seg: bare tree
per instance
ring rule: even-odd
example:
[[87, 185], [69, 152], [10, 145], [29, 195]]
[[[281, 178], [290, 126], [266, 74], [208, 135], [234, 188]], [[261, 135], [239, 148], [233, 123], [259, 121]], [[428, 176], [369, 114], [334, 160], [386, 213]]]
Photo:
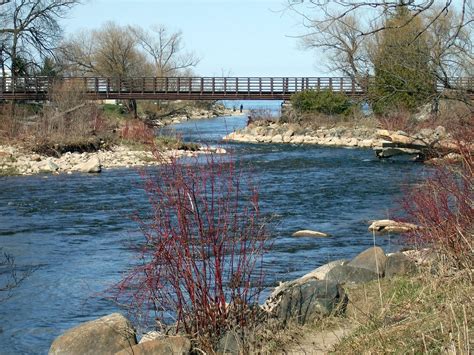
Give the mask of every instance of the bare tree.
[[460, 76], [474, 76], [474, 60], [473, 49], [472, 26], [465, 26], [459, 29], [460, 17], [463, 16], [455, 11], [447, 12], [441, 16], [438, 16], [439, 12], [439, 8], [433, 8], [427, 15], [427, 19], [430, 24], [429, 33], [429, 43], [431, 54], [431, 58], [437, 79], [442, 83], [445, 88], [451, 88], [450, 78]]
[[308, 49], [322, 48], [328, 56], [328, 70], [335, 72], [339, 72], [362, 83], [370, 67], [370, 63], [367, 54], [367, 39], [359, 35], [360, 33], [360, 25], [354, 15], [350, 15], [343, 19], [337, 19], [330, 25], [317, 22], [309, 26], [309, 30], [307, 34], [302, 37], [303, 46]]
[[[374, 73], [374, 57], [384, 32], [411, 27], [415, 21], [422, 23], [412, 40], [417, 41], [419, 37], [427, 36], [430, 40], [430, 65], [438, 80], [447, 88], [451, 88], [449, 77], [460, 75], [473, 75], [472, 32], [474, 24], [474, 6], [471, 0], [454, 1], [450, 0], [386, 0], [382, 1], [360, 0], [288, 0], [286, 7], [300, 15], [307, 32], [300, 36], [305, 48], [323, 48], [329, 59], [329, 69], [357, 79], [362, 77], [362, 73]], [[403, 6], [410, 15], [402, 22], [393, 23], [387, 20]]]
[[[347, 17], [354, 16], [361, 19], [366, 19], [369, 26], [359, 30], [359, 35], [363, 36], [375, 33], [386, 29], [385, 23], [380, 21], [381, 18], [386, 18], [395, 12], [399, 6], [403, 6], [407, 8], [412, 15], [406, 22], [396, 26], [405, 26], [414, 19], [430, 12], [433, 21], [450, 11], [458, 10], [460, 14], [457, 25], [459, 30], [465, 27], [472, 27], [474, 20], [473, 14], [474, 6], [471, 0], [462, 0], [458, 1], [448, 0], [386, 0], [382, 1], [370, 0], [288, 0], [287, 7], [301, 16], [306, 25], [315, 24], [330, 26], [336, 21], [345, 20]], [[425, 31], [431, 26], [432, 22], [427, 22], [424, 27], [420, 29], [420, 33]]]
[[84, 31], [69, 37], [61, 46], [60, 50], [62, 63], [67, 67], [67, 71], [71, 74], [86, 74], [113, 77], [120, 77], [124, 78], [136, 76], [141, 76], [152, 75], [152, 66], [147, 59], [145, 54], [139, 48], [135, 37], [130, 31], [128, 27], [120, 26], [112, 22], [108, 22], [99, 29], [90, 31]]
[[12, 74], [16, 75], [18, 71], [18, 63], [20, 59], [30, 65], [35, 65], [38, 57], [42, 57], [54, 54], [55, 45], [61, 37], [61, 28], [58, 20], [64, 16], [70, 9], [80, 2], [79, 0], [13, 0], [0, 2], [0, 43], [2, 51], [1, 55], [4, 63], [9, 63]]
[[150, 57], [153, 62], [156, 76], [176, 76], [180, 71], [194, 67], [201, 61], [193, 52], [183, 52], [183, 36], [181, 31], [175, 32], [171, 32], [165, 27], [161, 25], [151, 26], [151, 30], [146, 30], [140, 27], [129, 27], [144, 52]]

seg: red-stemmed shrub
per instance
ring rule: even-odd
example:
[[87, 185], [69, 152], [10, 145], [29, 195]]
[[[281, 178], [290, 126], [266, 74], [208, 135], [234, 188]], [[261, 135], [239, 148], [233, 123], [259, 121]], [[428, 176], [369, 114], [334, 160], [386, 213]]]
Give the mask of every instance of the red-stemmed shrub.
[[155, 172], [144, 175], [145, 187], [152, 213], [149, 219], [137, 218], [144, 236], [143, 243], [139, 249], [139, 262], [117, 286], [116, 295], [118, 301], [141, 313], [140, 318], [151, 319], [150, 312], [161, 322], [167, 313], [176, 319], [176, 331], [181, 331], [196, 338], [203, 348], [212, 349], [225, 330], [248, 326], [255, 318], [258, 307], [252, 307], [257, 302], [263, 283], [262, 259], [267, 246], [267, 235], [259, 207], [258, 192], [247, 177], [236, 166], [231, 158], [211, 154], [183, 161], [161, 159], [164, 163]]
[[127, 120], [123, 126], [120, 130], [120, 137], [123, 139], [140, 143], [147, 144], [151, 144], [155, 137], [155, 133], [152, 127], [151, 127], [144, 122], [137, 119]]
[[471, 144], [469, 140], [458, 143], [458, 151], [463, 160], [458, 164], [452, 165], [448, 164], [436, 167], [434, 171], [421, 185], [417, 186], [407, 193], [403, 200], [404, 207], [410, 220], [421, 227], [409, 234], [409, 240], [419, 246], [427, 246], [433, 248], [443, 259], [456, 268], [462, 268], [471, 269], [474, 264], [474, 171], [474, 161]]

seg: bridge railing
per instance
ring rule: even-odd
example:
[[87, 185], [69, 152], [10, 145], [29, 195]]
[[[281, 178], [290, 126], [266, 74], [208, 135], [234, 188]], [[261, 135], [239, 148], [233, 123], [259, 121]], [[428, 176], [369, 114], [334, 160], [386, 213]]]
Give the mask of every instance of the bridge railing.
[[152, 93], [156, 92], [165, 93], [169, 92], [180, 93], [246, 93], [254, 94], [259, 93], [293, 93], [309, 89], [318, 90], [329, 90], [352, 93], [359, 93], [363, 91], [352, 79], [340, 77], [335, 78], [329, 77], [314, 78], [306, 77], [151, 77], [129, 78], [81, 77], [50, 78], [46, 77], [10, 78], [12, 77], [0, 78], [0, 90], [4, 93], [17, 92], [49, 92], [54, 85], [61, 84], [81, 86], [89, 93], [125, 92], [136, 93]]
[[[234, 97], [259, 98], [287, 98], [297, 92], [310, 89], [315, 90], [330, 90], [336, 92], [341, 92], [353, 96], [361, 96], [367, 92], [356, 81], [346, 77], [147, 77], [125, 78], [89, 77], [74, 77], [52, 78], [38, 76], [13, 78], [9, 77], [0, 77], [0, 98], [48, 98], [57, 86], [62, 86], [62, 90], [72, 87], [80, 88], [91, 98], [98, 98], [119, 97], [130, 98], [134, 97], [152, 99], [156, 97], [165, 98], [193, 97], [197, 99], [230, 98]], [[453, 87], [472, 91], [474, 87], [474, 78], [451, 78], [449, 84]], [[446, 87], [439, 82], [436, 89], [441, 93]]]

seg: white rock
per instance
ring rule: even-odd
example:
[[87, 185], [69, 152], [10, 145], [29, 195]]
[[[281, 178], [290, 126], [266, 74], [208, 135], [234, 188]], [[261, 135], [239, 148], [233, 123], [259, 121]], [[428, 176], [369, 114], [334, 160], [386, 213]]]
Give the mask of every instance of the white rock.
[[85, 173], [100, 173], [102, 168], [101, 163], [98, 157], [96, 156], [95, 156], [83, 163], [78, 164], [74, 166], [72, 170]]
[[369, 231], [381, 232], [392, 233], [404, 233], [409, 232], [418, 228], [419, 227], [411, 223], [399, 222], [392, 220], [386, 219], [384, 220], [379, 220], [373, 221], [369, 227]]
[[281, 134], [278, 134], [274, 136], [271, 141], [273, 143], [281, 143], [283, 142], [283, 138]]
[[152, 331], [145, 333], [140, 340], [139, 343], [140, 344], [150, 341], [162, 338], [166, 337], [165, 336], [165, 335], [159, 332], [155, 331]]
[[293, 237], [328, 237], [329, 235], [325, 233], [317, 231], [307, 230], [301, 230], [292, 234]]

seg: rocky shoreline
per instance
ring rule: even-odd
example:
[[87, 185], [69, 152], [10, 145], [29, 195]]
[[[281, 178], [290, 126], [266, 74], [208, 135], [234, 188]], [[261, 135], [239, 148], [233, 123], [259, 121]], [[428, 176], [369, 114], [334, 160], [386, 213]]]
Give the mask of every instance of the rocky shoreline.
[[415, 161], [422, 161], [434, 165], [459, 163], [462, 159], [458, 151], [461, 145], [474, 152], [474, 144], [467, 142], [458, 142], [451, 137], [443, 126], [421, 129], [417, 134], [409, 134], [403, 131], [392, 131], [375, 127], [357, 127], [340, 125], [336, 127], [321, 127], [315, 128], [292, 123], [285, 123], [266, 121], [257, 121], [240, 130], [231, 133], [224, 137], [224, 141], [230, 141], [250, 143], [283, 144], [293, 144], [297, 145], [304, 144], [331, 147], [370, 148], [374, 150], [377, 158], [384, 159], [402, 155], [411, 157]]
[[[11, 175], [31, 175], [44, 173], [45, 174], [58, 174], [62, 173], [71, 174], [74, 172], [85, 173], [100, 173], [102, 169], [123, 168], [160, 165], [162, 161], [154, 156], [152, 151], [134, 149], [127, 146], [117, 145], [108, 150], [101, 150], [94, 152], [73, 153], [69, 152], [62, 154], [59, 158], [51, 157], [30, 152], [20, 148], [11, 146], [0, 146], [0, 176]], [[199, 154], [213, 153], [222, 154], [226, 152], [223, 148], [201, 147], [198, 151], [182, 150], [167, 150], [162, 153], [164, 159], [170, 158], [193, 157]]]
[[[410, 251], [387, 254], [379, 247], [371, 247], [349, 260], [339, 260], [330, 262], [295, 280], [280, 283], [260, 307], [267, 325], [276, 322], [285, 328], [290, 324], [309, 324], [314, 321], [332, 315], [343, 316], [350, 299], [347, 292], [349, 288], [383, 278], [390, 278], [416, 274], [432, 257], [429, 250]], [[119, 354], [147, 354], [156, 353], [191, 354], [193, 350], [192, 341], [186, 334], [169, 335], [155, 330], [141, 335], [141, 340], [137, 339], [137, 333], [130, 321], [120, 314], [115, 313], [104, 317], [78, 325], [56, 338], [52, 344], [48, 354], [114, 353]], [[235, 354], [241, 353], [243, 340], [238, 332], [229, 330], [222, 336], [216, 353]]]
[[369, 148], [379, 146], [384, 140], [378, 137], [376, 128], [356, 127], [333, 127], [329, 128], [325, 127], [315, 128], [306, 127], [296, 124], [272, 122], [273, 123], [253, 123], [242, 129], [225, 136], [223, 140], [230, 141], [253, 143], [268, 143], [307, 144], [327, 146], [339, 146]]

